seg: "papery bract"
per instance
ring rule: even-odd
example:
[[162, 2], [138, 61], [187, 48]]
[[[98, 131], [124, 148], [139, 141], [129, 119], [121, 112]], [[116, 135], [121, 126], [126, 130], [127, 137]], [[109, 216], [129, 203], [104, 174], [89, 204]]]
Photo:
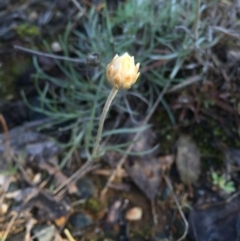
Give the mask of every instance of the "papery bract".
[[107, 65], [106, 72], [106, 76], [108, 81], [112, 84], [115, 89], [129, 89], [136, 81], [140, 74], [138, 71], [139, 69], [140, 64], [139, 63], [135, 65], [134, 58], [135, 57], [131, 56], [127, 53], [126, 53], [121, 56], [115, 55], [115, 56], [111, 62]]

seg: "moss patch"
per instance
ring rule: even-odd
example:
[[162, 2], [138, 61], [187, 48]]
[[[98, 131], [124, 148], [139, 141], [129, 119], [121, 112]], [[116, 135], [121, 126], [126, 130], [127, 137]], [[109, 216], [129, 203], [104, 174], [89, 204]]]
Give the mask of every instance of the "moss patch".
[[17, 58], [14, 54], [9, 56], [8, 56], [3, 59], [2, 71], [0, 73], [0, 92], [1, 100], [11, 100], [14, 96], [17, 90], [15, 84], [16, 80], [24, 71], [31, 63], [31, 59], [28, 57], [22, 55], [18, 55]]
[[21, 37], [26, 37], [24, 36], [31, 37], [38, 36], [40, 33], [39, 28], [37, 26], [28, 24], [29, 23], [25, 23], [18, 25], [16, 29], [17, 34]]
[[93, 198], [89, 198], [91, 199], [88, 199], [86, 203], [86, 207], [91, 213], [96, 214], [102, 209], [102, 203], [98, 200]]

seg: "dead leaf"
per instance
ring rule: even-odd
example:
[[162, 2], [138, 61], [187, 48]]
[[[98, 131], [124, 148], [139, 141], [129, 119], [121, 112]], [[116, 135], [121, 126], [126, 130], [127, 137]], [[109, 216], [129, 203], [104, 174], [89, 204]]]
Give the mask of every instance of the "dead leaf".
[[161, 181], [162, 177], [161, 172], [161, 165], [159, 159], [153, 158], [147, 159], [139, 158], [135, 157], [137, 158], [134, 158], [134, 163], [130, 166], [127, 162], [126, 168], [129, 175], [142, 192], [146, 195], [149, 200], [153, 200], [159, 191]]
[[68, 215], [66, 216], [62, 216], [54, 220], [54, 224], [55, 223], [57, 227], [63, 227], [66, 223], [68, 219]]
[[[128, 175], [132, 178], [133, 181], [138, 187], [147, 197], [151, 202], [155, 197], [159, 191], [161, 182], [162, 176], [161, 172], [171, 167], [174, 159], [174, 155], [169, 155], [161, 157], [155, 158], [156, 150], [157, 149], [153, 148], [156, 141], [155, 137], [156, 137], [152, 129], [149, 128], [143, 132], [141, 136], [138, 141], [134, 145], [134, 147], [132, 151], [138, 153], [142, 152], [146, 152], [150, 150], [155, 150], [140, 157], [129, 157], [126, 161], [125, 167]], [[107, 152], [106, 155], [106, 161], [113, 167], [115, 167], [117, 162], [115, 161], [120, 159], [121, 155], [114, 152]], [[120, 143], [129, 141], [134, 137], [130, 135], [128, 136], [122, 135]], [[133, 124], [129, 124], [130, 126]]]
[[148, 199], [152, 201], [155, 197], [159, 191], [162, 178], [162, 172], [170, 168], [174, 160], [174, 156], [172, 155], [161, 156], [163, 157], [153, 158], [146, 158], [135, 158], [134, 161], [133, 165], [131, 165], [127, 164], [127, 168], [128, 174], [139, 188], [147, 197]]
[[[25, 155], [25, 160], [30, 163], [31, 163], [35, 166], [37, 163], [48, 160], [54, 156], [55, 156], [61, 152], [61, 149], [53, 139], [43, 134], [36, 132], [35, 129], [39, 124], [39, 122], [35, 122], [31, 123], [28, 123], [20, 127], [13, 128], [9, 133], [10, 144], [11, 150], [14, 155], [18, 156]], [[3, 155], [6, 147], [6, 142], [4, 134], [0, 134], [0, 155]]]
[[200, 174], [200, 152], [196, 144], [191, 138], [190, 136], [189, 136], [184, 135], [180, 136], [177, 142], [177, 150], [176, 163], [179, 174], [182, 182], [186, 184], [191, 184], [197, 181], [198, 178]]

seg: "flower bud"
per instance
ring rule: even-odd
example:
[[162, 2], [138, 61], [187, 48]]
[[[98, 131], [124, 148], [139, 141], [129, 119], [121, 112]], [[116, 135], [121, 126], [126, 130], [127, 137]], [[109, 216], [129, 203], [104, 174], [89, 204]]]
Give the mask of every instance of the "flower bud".
[[107, 65], [106, 72], [106, 76], [108, 81], [112, 84], [115, 89], [129, 89], [136, 81], [140, 74], [138, 71], [139, 69], [139, 63], [135, 65], [134, 58], [134, 56], [131, 57], [128, 53], [126, 53], [121, 56], [115, 55], [115, 56], [111, 62]]

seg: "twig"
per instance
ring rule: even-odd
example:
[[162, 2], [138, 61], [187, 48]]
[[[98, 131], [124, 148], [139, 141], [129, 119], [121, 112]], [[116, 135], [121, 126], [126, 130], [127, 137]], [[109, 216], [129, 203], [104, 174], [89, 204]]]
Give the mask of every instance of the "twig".
[[14, 47], [15, 49], [23, 51], [34, 55], [48, 57], [48, 58], [52, 58], [62, 60], [74, 62], [79, 63], [84, 63], [86, 62], [78, 58], [74, 58], [61, 56], [56, 55], [47, 53], [45, 52], [37, 51], [26, 48], [16, 45]]
[[55, 230], [55, 236], [54, 241], [65, 241], [63, 239], [57, 230]]
[[[1, 113], [0, 116], [0, 122], [3, 128], [4, 133], [6, 141], [6, 147], [4, 152], [4, 156], [5, 156], [7, 161], [10, 162], [11, 162], [13, 155], [12, 151], [11, 150], [10, 137], [8, 127], [4, 117]], [[8, 181], [4, 183], [3, 190], [8, 188], [12, 180], [10, 179], [12, 178], [8, 178], [7, 180]], [[0, 206], [4, 200], [6, 192], [5, 194], [5, 192], [1, 195], [0, 200]]]
[[227, 29], [220, 26], [212, 26], [212, 28], [223, 33], [232, 36], [230, 37], [234, 37], [239, 38], [240, 36], [235, 30], [231, 29]]
[[85, 203], [86, 203], [87, 200], [85, 199], [81, 199], [76, 201], [75, 201], [71, 203], [71, 206], [72, 208], [76, 206], [81, 205]]
[[5, 241], [11, 229], [19, 214], [15, 212], [14, 212], [12, 217], [9, 223], [3, 236], [1, 240], [1, 241]]
[[31, 233], [32, 229], [37, 222], [38, 221], [32, 218], [30, 218], [30, 219], [26, 225], [25, 237], [24, 241], [29, 241], [33, 240], [31, 238]]
[[78, 9], [80, 12], [81, 16], [85, 13], [85, 9], [83, 8], [82, 7], [79, 2], [75, 0], [71, 0]]
[[151, 208], [154, 224], [157, 225], [158, 223], [158, 219], [156, 210], [155, 201], [153, 200], [151, 200]]
[[240, 195], [240, 192], [237, 192], [235, 193], [226, 200], [226, 203], [229, 203], [234, 199]]
[[68, 229], [64, 229], [64, 233], [66, 236], [68, 240], [69, 241], [75, 241], [75, 240], [72, 236]]
[[166, 183], [170, 190], [174, 200], [176, 204], [180, 214], [182, 218], [185, 225], [185, 230], [183, 234], [177, 241], [181, 241], [186, 237], [188, 230], [189, 225], [187, 220], [186, 219], [186, 218], [179, 203], [177, 198], [174, 192], [173, 187], [170, 180], [169, 180], [168, 176], [164, 173], [163, 172], [163, 176], [164, 178]]
[[5, 182], [4, 180], [4, 183], [0, 190], [0, 192], [3, 191], [2, 195], [0, 197], [0, 206], [1, 206], [4, 200], [6, 193], [7, 192], [4, 190], [8, 190], [8, 189], [10, 185], [13, 180], [13, 179], [14, 178], [9, 176]]
[[53, 191], [54, 195], [55, 195], [66, 186], [73, 182], [78, 180], [79, 179], [85, 174], [91, 171], [92, 170], [96, 169], [99, 166], [97, 165], [93, 166], [93, 162], [90, 161], [89, 163], [88, 161], [80, 168], [71, 176], [65, 181], [60, 185]]
[[0, 115], [0, 122], [3, 128], [4, 133], [6, 141], [6, 146], [5, 153], [4, 153], [7, 159], [9, 160], [11, 156], [10, 138], [9, 133], [8, 127], [4, 117], [1, 113]]
[[193, 76], [187, 79], [183, 82], [179, 84], [176, 85], [167, 91], [167, 93], [171, 93], [176, 91], [185, 87], [201, 80], [202, 79], [201, 76], [197, 75], [195, 76]]

